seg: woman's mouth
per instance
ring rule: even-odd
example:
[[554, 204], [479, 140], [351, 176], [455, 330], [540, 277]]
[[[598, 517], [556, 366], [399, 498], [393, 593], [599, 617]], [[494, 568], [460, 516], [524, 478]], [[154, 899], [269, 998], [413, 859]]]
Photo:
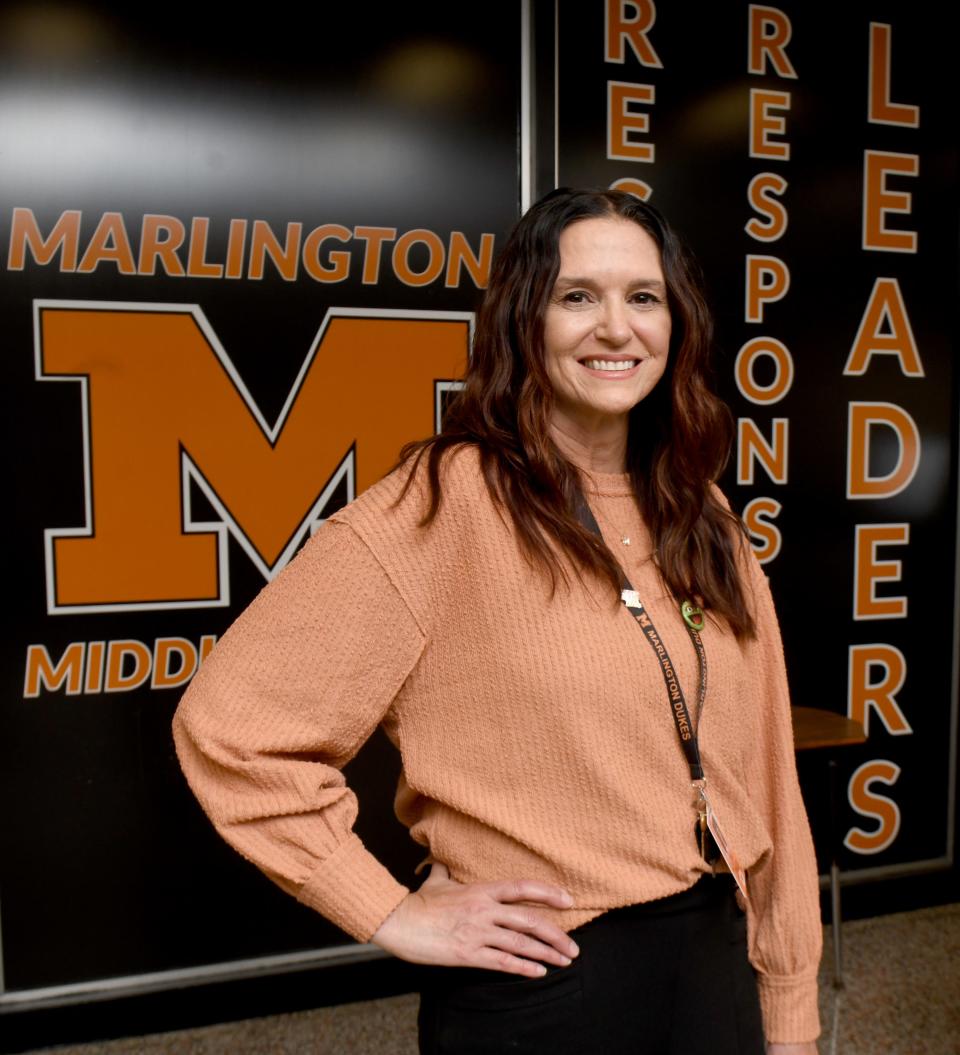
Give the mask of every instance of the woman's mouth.
[[607, 374], [625, 374], [633, 370], [640, 364], [641, 360], [637, 359], [628, 359], [616, 360], [593, 358], [578, 360], [584, 367], [590, 370]]

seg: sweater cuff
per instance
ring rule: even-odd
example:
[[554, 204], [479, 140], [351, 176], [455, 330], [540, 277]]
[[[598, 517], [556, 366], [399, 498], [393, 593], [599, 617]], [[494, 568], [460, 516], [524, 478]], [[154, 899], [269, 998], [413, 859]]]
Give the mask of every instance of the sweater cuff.
[[321, 914], [360, 942], [366, 942], [409, 892], [364, 846], [358, 836], [352, 835], [317, 868], [297, 892], [297, 900]]
[[766, 1040], [770, 1043], [800, 1043], [814, 1041], [820, 1034], [817, 977], [798, 979], [794, 977], [772, 976], [757, 972], [757, 980]]

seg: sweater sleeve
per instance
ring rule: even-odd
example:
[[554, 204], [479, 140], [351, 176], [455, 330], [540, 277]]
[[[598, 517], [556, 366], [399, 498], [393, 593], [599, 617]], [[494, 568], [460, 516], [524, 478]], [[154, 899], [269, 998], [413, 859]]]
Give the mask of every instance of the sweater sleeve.
[[749, 871], [750, 960], [756, 969], [766, 1037], [769, 1042], [801, 1042], [814, 1040], [819, 1034], [817, 973], [821, 955], [822, 935], [819, 906], [819, 885], [813, 843], [797, 777], [791, 715], [781, 637], [767, 580], [751, 551], [748, 581], [753, 594], [757, 636], [748, 647], [750, 667], [757, 672], [762, 704], [759, 741], [756, 756], [748, 760], [747, 771], [753, 797], [765, 819], [774, 849]]
[[385, 571], [349, 525], [330, 520], [238, 618], [202, 665], [180, 704], [173, 723], [178, 758], [192, 790], [222, 837], [287, 891], [361, 941], [367, 941], [408, 892], [366, 848], [352, 831], [358, 804], [340, 771], [378, 726], [424, 648], [426, 636]]

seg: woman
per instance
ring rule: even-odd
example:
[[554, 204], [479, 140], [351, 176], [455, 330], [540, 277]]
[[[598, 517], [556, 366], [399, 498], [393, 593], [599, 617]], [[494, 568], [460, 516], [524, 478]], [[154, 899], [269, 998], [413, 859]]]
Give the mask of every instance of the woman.
[[[432, 969], [420, 1008], [421, 1052], [759, 1053], [814, 1054], [820, 931], [816, 866], [794, 767], [789, 705], [777, 625], [765, 579], [715, 485], [729, 447], [727, 413], [704, 385], [711, 325], [690, 264], [658, 213], [627, 194], [559, 190], [526, 213], [498, 259], [478, 320], [469, 376], [438, 437], [408, 447], [396, 471], [333, 517], [238, 620], [205, 663], [182, 702], [174, 727], [182, 765], [196, 793], [223, 836], [296, 897], [359, 938]], [[428, 852], [431, 874], [415, 893], [400, 885], [351, 832], [357, 806], [339, 771], [381, 722], [404, 760], [396, 813]], [[747, 925], [725, 867], [746, 869]], [[713, 852], [711, 834], [727, 847], [727, 865]]]

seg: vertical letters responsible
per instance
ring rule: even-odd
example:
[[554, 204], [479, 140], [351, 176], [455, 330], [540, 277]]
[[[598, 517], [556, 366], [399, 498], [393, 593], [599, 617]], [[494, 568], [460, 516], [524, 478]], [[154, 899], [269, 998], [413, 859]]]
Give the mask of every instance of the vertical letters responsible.
[[787, 92], [751, 88], [750, 101], [749, 156], [754, 158], [790, 160], [790, 143], [783, 140], [771, 138], [784, 136], [786, 129], [785, 117], [776, 115], [772, 111], [789, 110], [791, 105], [791, 94]]
[[754, 481], [754, 466], [757, 461], [774, 484], [787, 484], [789, 422], [787, 418], [773, 418], [773, 436], [769, 443], [752, 418], [739, 418], [738, 424], [737, 469], [737, 485], [752, 485]]
[[662, 63], [647, 36], [656, 19], [656, 10], [653, 0], [606, 0], [605, 13], [605, 62], [621, 64], [625, 63], [625, 45], [629, 44], [635, 58], [644, 66], [662, 69]]
[[754, 499], [745, 506], [743, 514], [744, 524], [751, 538], [755, 554], [760, 564], [769, 563], [778, 556], [782, 547], [782, 536], [779, 528], [772, 521], [781, 513], [782, 505], [773, 498], [760, 497]]
[[655, 144], [647, 142], [636, 142], [634, 134], [649, 134], [649, 114], [637, 112], [632, 108], [636, 105], [652, 105], [655, 100], [655, 87], [651, 85], [608, 81], [607, 119], [607, 160], [618, 160], [653, 163], [655, 159]]
[[748, 72], [757, 75], [765, 75], [769, 62], [776, 74], [782, 78], [796, 79], [797, 74], [785, 50], [792, 36], [792, 26], [789, 18], [781, 9], [751, 3], [748, 14]]

